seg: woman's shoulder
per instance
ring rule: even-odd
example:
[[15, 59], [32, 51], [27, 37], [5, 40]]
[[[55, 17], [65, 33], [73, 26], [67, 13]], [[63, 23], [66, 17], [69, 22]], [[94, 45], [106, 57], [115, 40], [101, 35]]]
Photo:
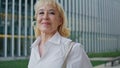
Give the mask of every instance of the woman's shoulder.
[[74, 50], [81, 51], [85, 50], [84, 49], [84, 46], [80, 43], [76, 42], [75, 41], [72, 49]]
[[66, 44], [64, 45], [68, 45], [72, 40], [68, 38], [64, 37], [61, 38], [61, 43]]
[[74, 43], [74, 46], [78, 46], [83, 47], [81, 43], [77, 42], [74, 41], [68, 38], [62, 37], [61, 42], [68, 45], [72, 42]]
[[74, 43], [71, 45], [73, 45], [73, 49], [84, 49], [83, 45], [81, 43], [77, 42], [74, 41], [68, 38], [62, 37], [61, 42], [63, 45], [64, 43], [64, 47], [69, 48], [69, 46], [72, 44], [70, 43]]
[[78, 47], [83, 48], [83, 45], [81, 43], [75, 42], [74, 41], [74, 46], [72, 47]]

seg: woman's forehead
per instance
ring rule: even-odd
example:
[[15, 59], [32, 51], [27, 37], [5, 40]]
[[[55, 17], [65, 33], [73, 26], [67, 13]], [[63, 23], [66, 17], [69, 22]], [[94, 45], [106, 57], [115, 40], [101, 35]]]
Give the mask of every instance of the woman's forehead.
[[57, 8], [55, 7], [51, 4], [44, 4], [39, 6], [39, 10], [50, 10], [57, 11]]
[[54, 3], [44, 2], [39, 4], [40, 7], [45, 6], [47, 6], [57, 8], [57, 5]]

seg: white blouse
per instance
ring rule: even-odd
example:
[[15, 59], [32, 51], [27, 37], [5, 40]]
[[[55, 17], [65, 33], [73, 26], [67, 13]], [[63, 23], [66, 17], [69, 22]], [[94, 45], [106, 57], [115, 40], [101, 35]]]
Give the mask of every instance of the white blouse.
[[[40, 37], [38, 37], [32, 45], [31, 48], [31, 53], [29, 62], [28, 67], [29, 68], [62, 68], [62, 64], [63, 64], [66, 52], [68, 49], [69, 44], [72, 40], [62, 37], [57, 31], [54, 36], [49, 40], [45, 43], [44, 48], [45, 51], [42, 57], [40, 57], [38, 47], [38, 45], [40, 41]], [[75, 44], [72, 49], [67, 59], [67, 67], [65, 68], [92, 68], [92, 66], [89, 59], [80, 43], [75, 43]]]

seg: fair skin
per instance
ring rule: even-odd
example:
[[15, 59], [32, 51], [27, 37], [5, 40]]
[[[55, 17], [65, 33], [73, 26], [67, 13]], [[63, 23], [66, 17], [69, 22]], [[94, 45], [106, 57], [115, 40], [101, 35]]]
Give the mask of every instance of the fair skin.
[[41, 32], [41, 36], [40, 34], [41, 38], [41, 40], [39, 46], [39, 52], [40, 56], [43, 56], [44, 50], [43, 48], [45, 43], [57, 32], [58, 26], [60, 26], [60, 24], [61, 24], [59, 15], [57, 9], [51, 5], [45, 4], [44, 4], [41, 6], [40, 7], [37, 14], [36, 18], [37, 22], [37, 26]]

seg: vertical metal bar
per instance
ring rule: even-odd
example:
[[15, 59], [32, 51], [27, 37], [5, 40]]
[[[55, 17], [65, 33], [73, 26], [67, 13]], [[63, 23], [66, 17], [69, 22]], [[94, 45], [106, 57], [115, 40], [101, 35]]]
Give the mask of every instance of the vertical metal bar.
[[70, 27], [68, 26], [69, 24], [69, 15], [68, 17], [69, 13], [69, 9], [67, 8], [68, 6], [68, 1], [67, 0], [63, 1], [65, 2], [65, 6], [64, 4], [65, 10], [64, 8], [66, 15], [67, 19], [67, 23], [66, 21], [67, 25], [65, 26]]
[[[113, 19], [111, 17], [112, 16], [112, 10], [111, 9], [112, 9], [112, 5], [110, 5], [110, 4], [113, 4], [111, 3], [112, 1], [110, 0], [110, 4], [109, 5], [111, 6], [110, 8], [110, 23], [109, 23], [109, 36], [110, 36], [109, 43], [110, 44], [110, 47], [109, 48], [112, 50], [111, 47], [113, 46], [111, 44], [113, 44], [115, 42], [116, 38], [114, 38], [114, 40], [112, 41], [112, 37], [113, 35], [111, 35], [111, 27], [110, 26], [111, 26], [111, 23]], [[116, 44], [115, 44], [115, 50], [116, 50]]]
[[84, 17], [85, 23], [84, 21], [85, 25], [85, 40], [86, 52], [90, 51], [88, 49], [88, 48], [87, 35], [87, 19], [86, 14], [87, 16], [86, 12], [87, 14], [87, 0], [84, 0], [84, 4], [85, 8], [84, 6], [85, 10]]
[[81, 8], [82, 10], [81, 4], [81, 0], [78, 0], [78, 7], [77, 5], [78, 11], [78, 32], [79, 42], [82, 43], [82, 25], [81, 22], [82, 24], [81, 13]]
[[92, 43], [93, 47], [93, 51], [95, 54], [95, 42], [96, 44], [95, 37], [95, 21], [96, 19], [95, 14], [95, 7], [94, 9], [95, 5], [96, 5], [94, 0], [92, 0], [91, 6], [92, 6], [91, 12], [91, 16], [94, 16], [95, 18], [95, 19], [92, 19], [92, 39], [93, 37]]
[[[108, 50], [110, 50], [111, 52], [110, 45], [111, 47], [110, 42], [110, 14], [111, 16], [110, 11], [110, 7], [109, 7], [108, 8]], [[109, 0], [108, 5], [109, 6], [110, 2], [110, 0]], [[114, 46], [114, 48], [115, 48], [115, 47]]]
[[88, 38], [89, 44], [89, 49], [91, 53], [93, 49], [92, 42], [93, 38], [92, 37], [92, 25], [93, 27], [92, 22], [92, 17], [91, 19], [92, 15], [91, 16], [92, 12], [91, 14], [92, 6], [91, 7], [92, 4], [92, 0], [88, 0], [88, 6], [89, 10], [88, 14], [89, 18], [88, 17], [89, 26], [88, 24], [89, 29], [88, 27], [89, 31], [89, 40]]
[[98, 49], [97, 49], [99, 53], [100, 51], [100, 0], [98, 0], [98, 19], [97, 24], [98, 28], [97, 37], [97, 43]]
[[72, 0], [69, 0], [69, 8], [70, 12], [69, 10], [70, 14], [69, 12], [70, 21], [69, 19], [70, 23], [69, 26], [70, 24], [71, 35], [71, 39], [73, 34], [72, 31], [73, 31], [72, 24], [73, 23], [72, 20]]
[[[108, 50], [107, 51], [108, 46], [107, 42], [108, 38], [108, 34], [107, 36], [108, 32], [108, 15], [107, 17], [108, 13], [106, 13], [106, 40], [105, 38], [106, 44], [106, 53]], [[107, 1], [107, 0], [106, 1], [106, 12], [108, 12]]]
[[110, 47], [109, 42], [109, 22], [110, 24], [109, 17], [109, 1], [111, 0], [107, 1], [107, 21], [108, 19], [107, 26], [108, 31], [107, 29], [108, 32], [107, 33], [107, 52], [109, 52], [109, 45]]
[[84, 34], [83, 21], [83, 0], [80, 0], [80, 7], [81, 5], [80, 9], [81, 7], [80, 12], [81, 12], [80, 15], [80, 19], [81, 31], [81, 36], [82, 34], [81, 38], [81, 42], [84, 46]]
[[61, 0], [61, 4], [64, 9], [63, 3], [63, 0]]
[[92, 5], [91, 12], [91, 16], [94, 16], [95, 18], [93, 19], [92, 20], [92, 41], [93, 51], [95, 54], [95, 42], [96, 44], [95, 37], [95, 20], [96, 20], [95, 11], [95, 7], [94, 9], [95, 5], [96, 5], [94, 0], [92, 0], [91, 7]]
[[101, 52], [101, 21], [102, 19], [101, 14], [102, 10], [101, 6], [102, 2], [101, 4], [102, 0], [100, 0], [99, 3], [99, 10], [100, 8], [99, 12], [100, 10], [99, 15], [100, 19], [99, 20], [99, 52]]
[[15, 0], [12, 0], [12, 9], [13, 7], [12, 12], [12, 45], [11, 43], [12, 47], [11, 49], [12, 51], [12, 57], [14, 57], [14, 24], [15, 26], [14, 22], [16, 22], [14, 20], [15, 16], [14, 18], [15, 6]]
[[8, 32], [7, 28], [8, 18], [7, 19], [8, 15], [8, 0], [4, 0], [6, 1], [5, 4], [5, 32], [4, 45], [5, 45], [4, 48], [4, 57], [7, 57], [7, 30]]
[[92, 33], [93, 28], [92, 30], [93, 26], [92, 15], [92, 3], [93, 5], [92, 0], [91, 1], [89, 0], [89, 23], [90, 21], [89, 30], [89, 40], [90, 48], [90, 52], [93, 52], [93, 42], [92, 44], [93, 38], [93, 34], [92, 36], [93, 32]]
[[[84, 11], [84, 2], [83, 1], [85, 0], [81, 0], [81, 23], [82, 27], [81, 25], [82, 29], [82, 43], [84, 46], [85, 48], [84, 38], [84, 19], [83, 15]], [[87, 49], [85, 49], [85, 50], [86, 50]]]
[[100, 52], [102, 52], [102, 47], [101, 42], [102, 44], [101, 40], [102, 34], [102, 28], [101, 30], [102, 26], [102, 3], [103, 5], [102, 0], [100, 2], [100, 11], [101, 9], [100, 14]]
[[81, 19], [81, 0], [77, 0], [78, 6], [77, 7], [78, 11], [77, 9], [78, 17], [78, 26], [77, 24], [78, 30], [78, 36], [79, 38], [78, 40], [81, 44], [82, 42], [82, 34], [81, 33], [82, 31], [81, 22], [82, 24]]
[[88, 45], [89, 49], [88, 47], [89, 52], [91, 52], [91, 45], [90, 38], [92, 40], [90, 36], [91, 36], [90, 31], [91, 33], [91, 26], [90, 13], [91, 5], [90, 4], [90, 0], [87, 0], [87, 28], [88, 32], [87, 30], [88, 35], [87, 33], [88, 39]]
[[90, 53], [91, 51], [91, 45], [90, 38], [91, 40], [90, 36], [91, 36], [90, 32], [91, 28], [90, 29], [91, 24], [90, 15], [90, 6], [91, 8], [90, 4], [90, 0], [87, 0], [87, 20], [88, 18], [87, 22], [88, 23], [87, 26], [88, 33], [87, 31], [88, 35], [87, 33], [88, 37], [88, 45], [89, 49], [88, 47], [89, 51]]
[[70, 0], [68, 0], [68, 26], [70, 30]]
[[19, 0], [19, 20], [18, 33], [18, 56], [21, 56], [21, 0]]
[[71, 8], [70, 4], [70, 0], [66, 1], [68, 2], [68, 23], [67, 21], [69, 29], [71, 29], [71, 25], [70, 27], [71, 23], [70, 18], [71, 18], [70, 13], [71, 15], [70, 8]]
[[[114, 6], [114, 8], [113, 8], [113, 15], [118, 15], [112, 18], [112, 19], [115, 19], [113, 20], [112, 24], [115, 24], [116, 25], [115, 23], [117, 22], [117, 25], [119, 25], [120, 26], [120, 15], [119, 12], [120, 12], [120, 9], [119, 10], [116, 10], [116, 8], [115, 8], [116, 6]], [[117, 32], [119, 35], [116, 36], [117, 37], [116, 44], [118, 45], [116, 46], [117, 48], [116, 49], [117, 51], [120, 51], [119, 49], [120, 49], [120, 33], [118, 33], [118, 32], [120, 32], [120, 30]], [[117, 26], [118, 28], [117, 30], [120, 29], [120, 27]], [[115, 45], [115, 43], [113, 45]], [[118, 11], [118, 12], [117, 11]]]
[[70, 22], [71, 18], [70, 20], [71, 16], [71, 5], [70, 7], [71, 3], [70, 5], [70, 0], [68, 0], [68, 6], [69, 4], [68, 8], [69, 6], [68, 13], [68, 22], [69, 24], [68, 25], [71, 30], [71, 20]]
[[86, 23], [85, 19], [86, 19], [84, 15], [85, 15], [86, 11], [85, 8], [86, 10], [85, 1], [86, 0], [83, 0], [83, 42], [84, 40], [83, 44], [85, 47], [86, 52], [87, 52], [86, 41], [86, 36], [85, 29], [86, 31], [86, 26], [85, 21]]
[[106, 9], [105, 4], [105, 0], [104, 1], [103, 6], [104, 4], [103, 15], [104, 19], [103, 23], [104, 27], [103, 26], [104, 30], [103, 39], [102, 38], [103, 42], [103, 49], [105, 53], [105, 29], [106, 31], [105, 24], [106, 24], [105, 17], [105, 7]]
[[106, 0], [107, 2], [106, 1], [107, 5], [106, 3], [107, 7], [107, 27], [106, 25], [107, 29], [107, 34], [106, 32], [107, 36], [107, 51], [108, 53], [109, 43], [108, 45], [109, 37], [109, 9], [108, 5], [109, 1], [107, 0]]
[[102, 49], [101, 49], [103, 53], [104, 51], [104, 44], [103, 40], [104, 36], [103, 38], [104, 30], [102, 30], [104, 28], [103, 23], [104, 25], [104, 15], [103, 17], [104, 13], [104, 0], [102, 0], [102, 13], [101, 18], [102, 16], [101, 27], [102, 35], [101, 36], [101, 43]]
[[80, 28], [78, 23], [81, 23], [77, 20], [79, 20], [79, 12], [78, 9], [79, 11], [78, 5], [79, 7], [78, 3], [78, 0], [76, 0], [75, 5], [76, 3], [75, 7], [76, 5], [76, 37], [77, 41], [76, 39], [77, 43], [79, 40], [79, 30]]
[[75, 27], [74, 25], [75, 31], [74, 29], [75, 33], [74, 36], [75, 34], [75, 41], [78, 42], [77, 31], [77, 14], [76, 10], [77, 10], [76, 5], [76, 3], [77, 5], [76, 0], [74, 2], [74, 17]]
[[28, 8], [27, 4], [27, 0], [25, 0], [25, 50], [24, 55], [27, 56], [27, 8]]
[[93, 51], [90, 49], [92, 49], [91, 42], [92, 38], [91, 37], [91, 26], [92, 26], [91, 22], [90, 11], [91, 7], [90, 2], [91, 4], [90, 0], [88, 0], [88, 41], [89, 45], [88, 43], [89, 47], [89, 52]]
[[[96, 31], [97, 25], [97, 18], [94, 20], [94, 25], [95, 29], [94, 27], [94, 32], [95, 36], [94, 34], [95, 38], [94, 36], [95, 47], [94, 50], [95, 48], [95, 52], [97, 52], [97, 29]], [[97, 10], [98, 6], [97, 5], [98, 0], [94, 0], [95, 7], [94, 5], [93, 8], [95, 8], [94, 11], [94, 16], [97, 17], [97, 12], [98, 8]]]
[[[119, 21], [118, 21], [120, 24], [120, 17], [115, 16], [116, 17], [111, 18], [114, 19], [112, 23], [113, 24], [115, 24], [117, 17]], [[116, 8], [115, 7], [117, 6], [114, 6], [113, 11], [113, 15], [116, 15]], [[120, 37], [120, 33], [119, 35], [118, 39]], [[118, 15], [120, 16], [120, 14]], [[120, 41], [119, 40], [119, 42], [120, 42]], [[114, 44], [115, 44], [115, 43], [114, 42]], [[118, 43], [118, 45], [119, 45], [119, 44]], [[118, 49], [119, 49], [119, 48], [118, 47]]]
[[104, 34], [104, 39], [103, 37], [104, 43], [104, 52], [106, 52], [106, 0], [104, 0], [104, 31], [105, 29]]
[[72, 16], [72, 20], [71, 25], [72, 23], [72, 30], [71, 28], [72, 32], [72, 37], [75, 41], [75, 24], [72, 22], [75, 22], [75, 14], [74, 16], [75, 10], [75, 4], [74, 6], [75, 1], [74, 0], [70, 1], [72, 2], [72, 14], [71, 12]]
[[74, 18], [75, 26], [75, 35], [74, 33], [75, 37], [75, 40], [77, 43], [79, 38], [77, 36], [77, 31], [78, 33], [77, 28], [78, 30], [77, 26], [78, 22], [77, 24], [78, 20], [76, 19], [78, 19], [76, 13], [77, 15], [77, 9], [78, 11], [77, 7], [78, 5], [77, 4], [77, 0], [74, 2], [74, 6], [75, 12], [72, 14], [74, 14]]
[[84, 18], [85, 10], [85, 5], [84, 7], [85, 3], [85, 0], [82, 0], [82, 9], [83, 7], [82, 11], [83, 10], [82, 14], [83, 20], [82, 24], [83, 23], [82, 27], [83, 25], [83, 45], [85, 46], [85, 50], [86, 50], [85, 39], [86, 41], [85, 36], [85, 16]]
[[[115, 11], [116, 11], [116, 16], [114, 17], [116, 20], [115, 21], [117, 25], [116, 25], [117, 26], [116, 30], [118, 30], [118, 32], [120, 31], [119, 29], [120, 29], [120, 27], [119, 27], [120, 26], [120, 13], [119, 12], [120, 12], [120, 9], [118, 9], [118, 6], [120, 6], [120, 2], [119, 5], [117, 5], [117, 9], [115, 8]], [[117, 48], [114, 49], [114, 52], [115, 50], [119, 50], [119, 47], [118, 46], [116, 46]], [[116, 33], [119, 34], [120, 37], [120, 33]], [[114, 44], [119, 45], [117, 43]], [[115, 24], [115, 23], [114, 23]], [[119, 25], [119, 26], [118, 25]]]
[[[112, 21], [111, 24], [112, 26], [115, 21], [114, 19], [116, 18], [114, 17], [112, 17], [114, 14], [114, 7], [116, 6], [113, 6], [111, 12], [112, 10], [112, 16], [111, 17]], [[116, 41], [112, 44], [115, 45], [115, 43], [118, 45], [117, 43], [119, 42], [117, 40], [119, 39], [115, 40]], [[112, 34], [113, 34], [112, 30], [111, 33]], [[116, 39], [116, 36], [115, 37]], [[117, 46], [117, 48], [118, 48], [118, 47]]]
[[81, 18], [82, 22], [81, 20], [82, 24], [81, 23], [82, 27], [82, 43], [84, 46], [85, 48], [85, 41], [83, 40], [85, 40], [84, 36], [85, 36], [84, 32], [85, 34], [84, 30], [85, 32], [84, 27], [84, 16], [83, 18], [84, 10], [84, 0], [81, 0], [81, 7], [82, 5], [81, 14]]
[[[111, 26], [113, 23], [113, 18], [114, 20], [113, 15], [113, 7], [115, 6], [111, 5], [112, 6], [110, 11], [111, 11], [110, 21], [111, 19], [110, 24], [110, 33], [111, 37], [110, 35], [111, 39], [113, 39], [112, 30], [111, 31]], [[114, 36], [115, 40], [111, 41], [113, 40], [110, 40], [110, 44], [112, 41], [113, 43], [113, 45], [111, 45], [110, 49], [115, 43], [116, 47], [117, 50], [117, 40], [116, 36]], [[112, 4], [112, 0], [111, 0], [111, 4]], [[118, 16], [118, 18], [119, 18], [119, 17]], [[113, 42], [113, 41], [114, 41], [115, 42]]]
[[88, 37], [89, 33], [88, 28], [89, 23], [87, 15], [88, 16], [89, 9], [88, 11], [88, 0], [85, 0], [85, 22], [86, 20], [85, 24], [86, 23], [85, 27], [86, 31], [85, 29], [86, 35], [85, 33], [86, 37], [86, 44], [87, 52], [89, 52], [89, 40], [88, 42], [89, 36]]
[[31, 36], [30, 42], [32, 45], [33, 41], [33, 25], [34, 27], [33, 22], [33, 0], [31, 0], [31, 32], [30, 34]]
[[[90, 18], [90, 21], [91, 25], [89, 25], [90, 29], [91, 29], [90, 32], [90, 39], [89, 39], [91, 47], [91, 52], [94, 52], [93, 48], [94, 50], [93, 46], [94, 48], [93, 43], [93, 26], [94, 28], [93, 23], [93, 18]], [[89, 1], [89, 10], [90, 8], [89, 12], [89, 16], [92, 17], [93, 16], [92, 11], [93, 13], [93, 5], [92, 7], [93, 3], [93, 0]]]
[[100, 49], [101, 47], [100, 52], [103, 52], [103, 48], [102, 41], [102, 35], [103, 33], [102, 28], [102, 24], [103, 16], [102, 18], [103, 8], [103, 0], [101, 0], [101, 5], [100, 3], [101, 8], [100, 6], [101, 10], [101, 20], [100, 31], [101, 31], [100, 38]]
[[[107, 27], [108, 23], [108, 16], [107, 15], [109, 14], [106, 13], [106, 25], [105, 23], [106, 28], [105, 39], [105, 52], [107, 52], [107, 42], [108, 34], [107, 36], [108, 30], [108, 25]], [[105, 6], [106, 8], [106, 12], [109, 12], [108, 11], [107, 4], [107, 0], [105, 0], [106, 4]]]
[[95, 52], [95, 42], [96, 44], [95, 39], [95, 21], [96, 17], [95, 16], [95, 7], [94, 9], [95, 5], [95, 1], [93, 0], [91, 2], [91, 16], [94, 16], [95, 18], [93, 19], [91, 19], [92, 24], [91, 29], [92, 27], [91, 33], [92, 37], [91, 35], [92, 39], [91, 43], [92, 42], [91, 46], [92, 44], [92, 52]]
[[[112, 6], [110, 4], [111, 4], [111, 0], [109, 0], [109, 5], [108, 3], [109, 7], [109, 12], [108, 10], [109, 20], [109, 28], [108, 26], [109, 29], [108, 38], [109, 36], [108, 41], [108, 45], [109, 49], [108, 47], [109, 51], [113, 51], [111, 47], [112, 47], [112, 43], [113, 44], [115, 40], [111, 41], [112, 40], [111, 35], [111, 29], [110, 31], [111, 27], [110, 29], [112, 19], [111, 18], [112, 13], [111, 12], [111, 8]], [[114, 37], [114, 39], [115, 39], [115, 38]], [[115, 46], [116, 48], [116, 45]], [[114, 48], [114, 50], [115, 50], [115, 49]]]
[[66, 16], [68, 11], [67, 8], [68, 1], [67, 0], [63, 1], [65, 2], [65, 5], [64, 8], [65, 6]]
[[100, 33], [99, 40], [99, 48], [100, 46], [99, 51], [99, 52], [103, 51], [101, 49], [102, 49], [101, 40], [102, 31], [101, 26], [102, 28], [101, 24], [102, 26], [102, 4], [103, 6], [102, 0], [100, 0], [100, 6], [99, 4], [100, 10], [100, 30], [99, 35]]

